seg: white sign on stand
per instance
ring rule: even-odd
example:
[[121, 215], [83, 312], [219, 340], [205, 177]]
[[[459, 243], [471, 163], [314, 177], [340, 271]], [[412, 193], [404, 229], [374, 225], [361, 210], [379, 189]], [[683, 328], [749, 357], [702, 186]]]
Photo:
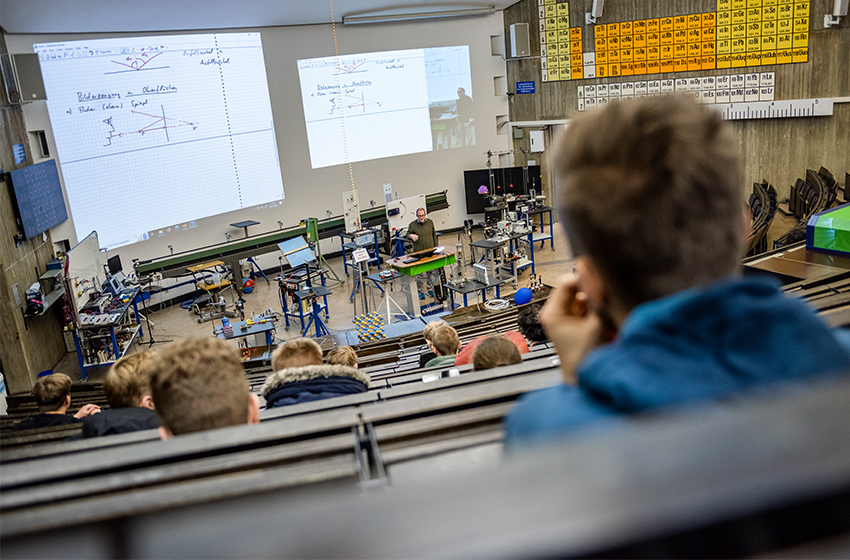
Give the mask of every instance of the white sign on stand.
[[371, 258], [366, 248], [359, 248], [353, 251], [353, 258], [355, 263], [359, 263], [367, 261]]
[[387, 204], [387, 211], [390, 230], [390, 234], [393, 235], [399, 230], [407, 228], [410, 223], [417, 219], [416, 214], [417, 208], [426, 208], [426, 196], [423, 194], [392, 201]]

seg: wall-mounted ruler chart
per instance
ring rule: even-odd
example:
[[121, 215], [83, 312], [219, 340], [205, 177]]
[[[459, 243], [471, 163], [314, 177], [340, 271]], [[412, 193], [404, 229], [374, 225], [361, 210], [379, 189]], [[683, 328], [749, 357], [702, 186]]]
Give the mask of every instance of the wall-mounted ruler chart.
[[581, 27], [569, 28], [569, 3], [555, 0], [538, 0], [543, 82], [549, 82], [576, 79], [650, 75], [663, 73], [720, 69], [807, 62], [810, 2], [794, 0], [717, 0], [717, 10], [712, 12], [593, 25], [594, 51], [582, 52]]
[[711, 105], [710, 109], [720, 112], [726, 120], [737, 120], [783, 118], [825, 116], [833, 115], [834, 101], [830, 98], [817, 98], [815, 99], [808, 99], [762, 102], [719, 104]]

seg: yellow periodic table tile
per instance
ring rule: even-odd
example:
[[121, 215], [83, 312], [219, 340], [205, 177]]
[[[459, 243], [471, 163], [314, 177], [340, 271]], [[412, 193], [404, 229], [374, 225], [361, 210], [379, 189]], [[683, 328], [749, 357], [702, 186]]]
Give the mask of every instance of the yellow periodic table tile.
[[792, 63], [793, 57], [791, 48], [787, 49], [776, 50], [776, 64], [787, 64]]
[[671, 16], [666, 18], [661, 18], [659, 23], [660, 27], [659, 32], [671, 31], [671, 33], [674, 29], [674, 20]]
[[650, 60], [646, 62], [646, 66], [647, 74], [656, 74], [661, 72], [661, 62], [658, 60]]
[[615, 37], [619, 37], [619, 24], [617, 23], [605, 24], [607, 36], [609, 39]]
[[571, 51], [569, 43], [559, 43], [558, 46], [558, 52], [559, 56], [562, 55], [567, 55], [571, 54]]
[[731, 39], [731, 26], [718, 26], [717, 31], [717, 40], [726, 40]]
[[608, 51], [597, 51], [595, 55], [595, 59], [597, 66], [609, 64], [608, 55]]
[[660, 32], [660, 45], [674, 45], [674, 30], [667, 30]]
[[569, 3], [567, 2], [560, 2], [556, 4], [557, 12], [558, 16], [565, 15], [568, 17], [569, 13]]
[[789, 33], [777, 34], [777, 49], [788, 49], [792, 48], [793, 44], [792, 39], [792, 35]]
[[597, 53], [608, 50], [607, 37], [599, 37], [598, 34], [595, 38], [595, 49]]
[[546, 43], [556, 43], [557, 41], [557, 30], [547, 30], [546, 33]]
[[563, 81], [572, 80], [571, 69], [570, 67], [561, 67], [563, 68], [559, 68], [559, 81]]
[[661, 44], [660, 37], [660, 33], [656, 32], [649, 32], [646, 36], [646, 44], [647, 48], [655, 47], [659, 47]]
[[557, 30], [558, 28], [557, 22], [557, 18], [553, 17], [550, 17], [545, 20], [547, 32], [551, 30]]
[[747, 8], [756, 7], [761, 7], [762, 5], [762, 0], [747, 0], [746, 4]]
[[747, 34], [747, 28], [746, 24], [734, 24], [731, 29], [731, 39], [742, 39], [746, 38]]
[[660, 19], [650, 19], [646, 21], [646, 33], [658, 33], [661, 31], [660, 24]]
[[620, 60], [621, 64], [624, 63], [633, 61], [633, 50], [629, 48], [624, 48], [620, 50]]
[[619, 32], [620, 36], [633, 35], [633, 26], [631, 21], [627, 21], [625, 22], [620, 22], [619, 27]]
[[760, 37], [762, 33], [761, 32], [761, 22], [750, 22], [746, 24], [746, 34], [747, 38], [756, 37]]
[[793, 4], [789, 3], [780, 3], [777, 9], [778, 19], [789, 19], [793, 17]]
[[643, 61], [647, 61], [647, 51], [646, 47], [638, 47], [633, 49], [633, 60], [636, 62]]
[[650, 74], [648, 67], [648, 63], [645, 61], [634, 61], [634, 75], [645, 75]]
[[731, 25], [732, 22], [731, 17], [731, 11], [725, 11], [721, 12], [718, 12], [717, 17], [717, 26]]
[[662, 45], [660, 48], [660, 54], [659, 58], [663, 60], [668, 60], [674, 58], [674, 51], [673, 53], [674, 47], [671, 45]]
[[718, 69], [729, 68], [731, 67], [731, 61], [730, 56], [732, 55], [726, 54], [716, 56], [716, 66]]
[[662, 59], [660, 62], [660, 69], [661, 73], [669, 73], [675, 71], [675, 67], [674, 60], [670, 58], [666, 59]]
[[557, 55], [552, 55], [550, 54], [547, 58], [546, 60], [547, 64], [547, 68], [551, 70], [557, 68], [559, 64], [558, 62], [559, 56]]
[[739, 53], [744, 53], [746, 50], [746, 39], [742, 38], [731, 39], [731, 46], [730, 51], [732, 54]]
[[762, 17], [763, 21], [770, 21], [778, 19], [778, 7], [775, 5], [764, 5], [762, 8]]
[[761, 32], [762, 36], [772, 35], [776, 35], [777, 31], [777, 26], [775, 21], [763, 21], [761, 27]]
[[717, 0], [717, 5], [716, 3], [717, 11], [719, 12], [731, 10], [731, 0]]
[[702, 30], [702, 42], [714, 42], [716, 39], [716, 27], [704, 27]]
[[631, 49], [633, 46], [633, 35], [622, 35], [621, 33], [620, 40], [620, 49]]
[[696, 28], [692, 28], [687, 31], [687, 42], [690, 43], [698, 42], [702, 42], [702, 28], [698, 27]]
[[794, 6], [793, 15], [794, 18], [807, 17], [809, 16], [810, 4], [809, 2], [796, 2], [792, 5]]
[[673, 49], [673, 57], [677, 59], [682, 58], [687, 58], [688, 53], [687, 44], [682, 44], [680, 45], [674, 45]]
[[792, 45], [794, 49], [801, 47], [808, 47], [808, 33], [793, 33], [793, 43]]
[[776, 22], [777, 34], [792, 33], [793, 31], [793, 19], [781, 19]]
[[583, 78], [583, 65], [579, 65], [577, 66], [573, 66], [571, 69], [571, 78], [574, 80], [578, 80]]
[[764, 7], [771, 6], [775, 6], [779, 3], [778, 0], [762, 0], [762, 6]]
[[547, 3], [544, 8], [545, 17], [556, 17], [557, 15], [557, 9], [555, 4], [553, 3]]
[[746, 66], [746, 53], [733, 53], [730, 57], [731, 63], [730, 67], [735, 68], [742, 67]]
[[618, 49], [608, 50], [608, 64], [618, 65], [620, 62], [620, 50]]
[[647, 45], [646, 33], [636, 33], [633, 37], [633, 48], [645, 48]]
[[700, 57], [702, 53], [701, 50], [701, 43], [687, 43], [687, 57], [689, 58], [696, 57]]
[[634, 75], [634, 66], [633, 62], [629, 61], [630, 62], [621, 62], [620, 67], [620, 76], [630, 76]]
[[753, 22], [762, 22], [762, 11], [760, 7], [755, 7], [753, 8], [748, 8], [746, 12], [746, 19], [748, 23]]
[[676, 58], [673, 62], [673, 72], [681, 72], [688, 70], [687, 58]]
[[574, 67], [578, 67], [580, 68], [583, 64], [581, 51], [571, 54], [569, 58], [570, 62], [570, 66]]
[[747, 4], [746, 0], [732, 0], [731, 5], [731, 9], [734, 10], [741, 10], [746, 9], [747, 5]]
[[572, 27], [574, 28], [570, 28], [570, 40], [573, 41], [579, 40], [579, 42], [582, 38], [582, 28], [580, 27]]
[[733, 25], [740, 24], [746, 24], [747, 12], [744, 8], [740, 10], [733, 10], [731, 13], [731, 22]]
[[645, 34], [647, 31], [647, 20], [638, 20], [633, 23], [633, 33], [637, 35], [638, 34]]
[[702, 61], [701, 70], [711, 70], [716, 68], [716, 57], [712, 55], [710, 56], [702, 56]]
[[660, 47], [656, 46], [646, 47], [646, 61], [660, 60]]
[[673, 19], [674, 30], [687, 30], [687, 16], [683, 15], [684, 16], [675, 16]]
[[802, 18], [795, 18], [791, 21], [793, 21], [793, 33], [799, 33], [808, 32], [809, 26], [809, 17], [804, 17]]
[[569, 28], [559, 28], [557, 31], [557, 42], [561, 43], [565, 43], [569, 42]]
[[682, 30], [675, 30], [673, 33], [673, 43], [678, 45], [679, 44], [687, 44], [687, 30]]
[[688, 58], [688, 62], [687, 67], [689, 71], [702, 70], [702, 61], [701, 57], [691, 57], [693, 58]]
[[761, 42], [761, 51], [773, 51], [777, 48], [776, 35], [767, 35], [760, 38]]
[[702, 45], [701, 53], [703, 57], [708, 56], [714, 57], [716, 54], [716, 42], [712, 41], [710, 42], [703, 42]]
[[748, 52], [746, 55], [746, 66], [761, 66], [761, 52]]
[[776, 51], [772, 50], [762, 52], [762, 65], [771, 65], [776, 64]]
[[731, 53], [731, 41], [728, 39], [718, 39], [717, 44], [717, 55], [727, 55]]
[[746, 52], [750, 53], [752, 52], [756, 52], [761, 50], [761, 37], [748, 37], [746, 40]]
[[[574, 40], [569, 43], [569, 47], [571, 51], [572, 54], [579, 53], [579, 55], [582, 51], [582, 44], [581, 40]], [[580, 63], [581, 65], [581, 60]]]
[[548, 81], [559, 81], [559, 70], [556, 66], [555, 68], [550, 68], [547, 70], [548, 74]]
[[620, 65], [621, 64], [618, 63], [614, 64], [609, 64], [608, 67], [609, 76], [613, 77], [620, 76]]
[[690, 29], [698, 28], [702, 27], [702, 14], [691, 14], [686, 16], [687, 20], [687, 28]]
[[717, 16], [716, 12], [702, 13], [702, 28], [711, 27], [715, 27], [717, 23]]

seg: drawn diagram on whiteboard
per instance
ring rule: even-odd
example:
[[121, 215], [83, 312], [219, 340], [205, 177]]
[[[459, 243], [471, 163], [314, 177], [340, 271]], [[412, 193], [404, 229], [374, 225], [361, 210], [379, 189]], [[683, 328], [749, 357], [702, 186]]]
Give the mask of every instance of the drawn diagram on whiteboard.
[[128, 55], [119, 59], [114, 59], [110, 61], [122, 68], [109, 72], [104, 74], [115, 74], [145, 70], [152, 70], [169, 68], [169, 66], [149, 66], [150, 63], [164, 53], [161, 51], [154, 54], [146, 52], [136, 55]]
[[377, 108], [381, 107], [382, 103], [377, 101], [367, 100], [362, 92], [359, 97], [351, 95], [345, 95], [343, 101], [338, 104], [336, 98], [330, 98], [331, 106], [330, 115], [333, 115], [335, 111], [345, 110], [362, 107], [362, 114], [366, 113], [366, 107]]
[[140, 128], [123, 131], [117, 131], [113, 123], [113, 117], [109, 117], [102, 122], [109, 127], [108, 135], [104, 147], [112, 146], [113, 139], [119, 138], [130, 137], [134, 135], [143, 136], [148, 133], [159, 131], [164, 132], [166, 142], [170, 141], [168, 132], [170, 127], [172, 129], [180, 127], [192, 127], [193, 131], [197, 129], [198, 123], [191, 122], [171, 117], [166, 117], [164, 108], [161, 104], [161, 114], [158, 115], [134, 110], [129, 111], [131, 114], [145, 117], [146, 124]]

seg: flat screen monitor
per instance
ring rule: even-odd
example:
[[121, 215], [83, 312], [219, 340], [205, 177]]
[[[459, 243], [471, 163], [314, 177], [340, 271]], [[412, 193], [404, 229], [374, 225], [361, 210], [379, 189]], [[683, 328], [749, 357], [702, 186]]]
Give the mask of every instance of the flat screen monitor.
[[119, 254], [109, 258], [107, 264], [110, 275], [114, 276], [123, 271], [123, 270]]
[[[489, 196], [491, 188], [490, 178], [492, 173], [492, 190], [494, 194], [499, 195], [513, 194], [517, 196], [528, 194], [531, 188], [540, 193], [540, 166], [527, 166], [527, 171], [522, 167], [496, 168], [464, 171], [464, 178], [467, 214], [481, 214], [485, 212], [485, 208], [490, 206]], [[486, 188], [488, 194], [479, 194], [482, 186]]]

